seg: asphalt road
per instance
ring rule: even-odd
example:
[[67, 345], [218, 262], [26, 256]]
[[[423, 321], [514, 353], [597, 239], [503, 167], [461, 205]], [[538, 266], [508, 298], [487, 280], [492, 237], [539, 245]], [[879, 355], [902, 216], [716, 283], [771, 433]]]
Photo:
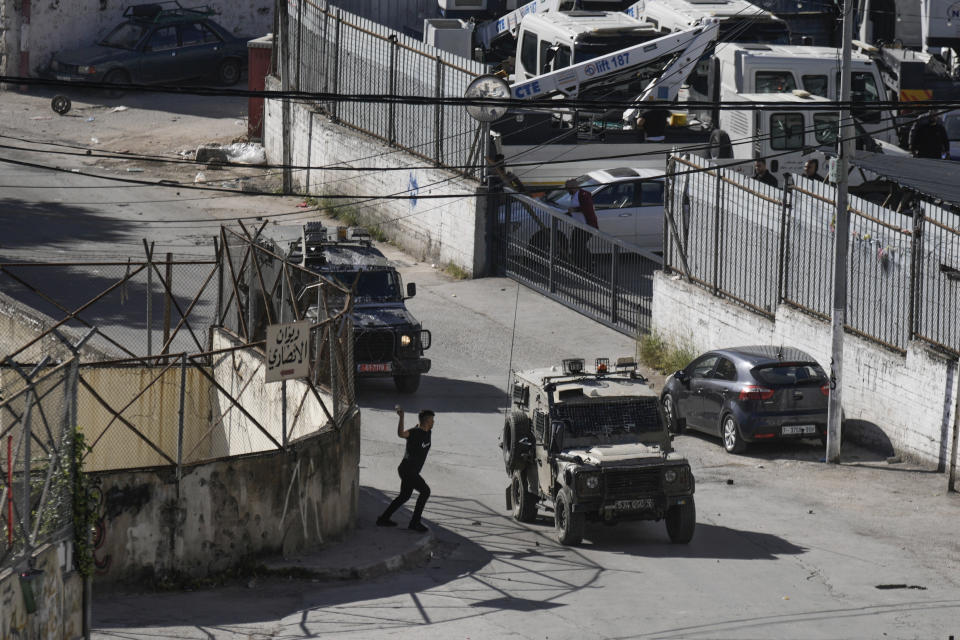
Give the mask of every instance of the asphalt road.
[[[548, 515], [532, 526], [514, 523], [503, 506], [506, 480], [497, 443], [502, 425], [508, 369], [559, 363], [561, 357], [615, 357], [635, 352], [633, 342], [503, 278], [453, 282], [435, 268], [386, 248], [418, 292], [409, 307], [433, 333], [433, 367], [415, 396], [398, 396], [389, 380], [362, 382], [360, 398], [363, 420], [361, 484], [391, 494], [398, 488], [395, 470], [404, 444], [395, 435], [394, 405], [400, 402], [412, 412], [424, 406], [438, 411], [433, 446], [423, 474], [434, 490], [425, 515], [441, 542], [429, 566], [361, 583], [276, 581], [182, 594], [98, 595], [94, 611], [96, 638], [732, 638], [943, 638], [960, 634], [960, 496], [946, 493], [944, 475], [903, 463], [890, 464], [868, 451], [845, 446], [843, 466], [824, 465], [815, 442], [756, 447], [743, 457], [726, 455], [715, 438], [678, 436], [674, 446], [690, 459], [697, 481], [698, 527], [690, 545], [670, 545], [662, 522], [588, 528], [584, 544], [576, 549], [557, 546]], [[178, 201], [165, 189], [88, 189], [88, 180], [0, 164], [0, 213], [4, 230], [0, 250], [3, 260], [36, 260], [75, 255], [141, 255], [140, 237], [184, 247], [214, 232], [219, 219], [268, 211], [296, 211], [296, 200], [236, 197], [229, 201]], [[98, 283], [84, 273], [78, 282], [67, 272], [49, 284], [65, 295], [93, 290]]]

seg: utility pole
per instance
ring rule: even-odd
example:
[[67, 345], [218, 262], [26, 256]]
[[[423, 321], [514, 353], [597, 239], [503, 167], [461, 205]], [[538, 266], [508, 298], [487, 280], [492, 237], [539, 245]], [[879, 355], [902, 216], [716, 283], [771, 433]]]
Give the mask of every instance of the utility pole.
[[290, 89], [290, 56], [289, 35], [288, 0], [277, 0], [276, 8], [279, 16], [280, 39], [281, 43], [279, 67], [281, 71], [281, 89], [284, 95], [281, 99], [282, 109], [282, 161], [283, 165], [282, 174], [282, 190], [285, 195], [290, 195], [292, 191], [291, 152], [291, 134], [290, 130], [291, 120], [289, 93]]
[[842, 379], [845, 315], [847, 303], [847, 274], [850, 218], [848, 208], [848, 185], [849, 163], [854, 147], [854, 129], [850, 104], [851, 96], [851, 53], [855, 0], [844, 0], [842, 52], [840, 78], [841, 124], [839, 134], [838, 156], [836, 165], [837, 175], [834, 251], [833, 302], [831, 321], [832, 342], [831, 372], [826, 451], [826, 462], [835, 464], [840, 462], [840, 451], [842, 411]]

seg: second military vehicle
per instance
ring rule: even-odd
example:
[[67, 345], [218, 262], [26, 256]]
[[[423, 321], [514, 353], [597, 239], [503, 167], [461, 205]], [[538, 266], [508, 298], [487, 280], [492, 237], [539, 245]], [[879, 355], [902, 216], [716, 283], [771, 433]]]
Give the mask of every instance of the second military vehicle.
[[608, 359], [598, 359], [593, 373], [585, 371], [583, 359], [565, 359], [562, 366], [513, 373], [510, 387], [512, 411], [507, 415], [501, 443], [506, 469], [512, 481], [506, 492], [507, 507], [520, 522], [535, 522], [539, 508], [553, 511], [558, 542], [574, 546], [582, 541], [587, 521], [610, 524], [630, 520], [664, 520], [671, 542], [688, 543], [694, 535], [696, 516], [694, 498], [694, 478], [688, 462], [673, 450], [656, 394], [638, 373], [633, 359], [620, 359], [612, 371]]

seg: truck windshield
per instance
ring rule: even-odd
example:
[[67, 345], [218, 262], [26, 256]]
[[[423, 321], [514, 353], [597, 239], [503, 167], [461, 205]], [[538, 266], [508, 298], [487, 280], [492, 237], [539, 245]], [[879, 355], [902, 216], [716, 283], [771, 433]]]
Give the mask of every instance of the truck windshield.
[[631, 35], [604, 36], [592, 35], [587, 34], [576, 41], [574, 55], [574, 63], [579, 63], [654, 39], [662, 35], [651, 30], [651, 32]]
[[552, 419], [562, 421], [565, 428], [564, 433], [566, 440], [587, 437], [598, 437], [604, 439], [620, 439], [633, 440], [637, 434], [663, 431], [656, 397], [593, 398], [585, 397], [581, 400], [553, 405]]
[[397, 302], [402, 301], [402, 296], [399, 276], [394, 270], [385, 270], [359, 271], [336, 271], [324, 274], [349, 288], [353, 287], [356, 281], [356, 288], [354, 292], [357, 302]]

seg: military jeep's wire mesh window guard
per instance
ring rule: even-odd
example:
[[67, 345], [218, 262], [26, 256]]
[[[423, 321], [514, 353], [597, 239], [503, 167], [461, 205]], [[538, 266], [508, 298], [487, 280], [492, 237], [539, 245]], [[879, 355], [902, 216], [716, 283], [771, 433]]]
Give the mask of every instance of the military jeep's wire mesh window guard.
[[[621, 398], [603, 396], [596, 398], [586, 397], [582, 400], [555, 404], [552, 410], [552, 419], [562, 421], [565, 426], [565, 438], [573, 438], [596, 436], [613, 439], [618, 436], [662, 430], [657, 397]], [[584, 390], [589, 392], [589, 386]]]

